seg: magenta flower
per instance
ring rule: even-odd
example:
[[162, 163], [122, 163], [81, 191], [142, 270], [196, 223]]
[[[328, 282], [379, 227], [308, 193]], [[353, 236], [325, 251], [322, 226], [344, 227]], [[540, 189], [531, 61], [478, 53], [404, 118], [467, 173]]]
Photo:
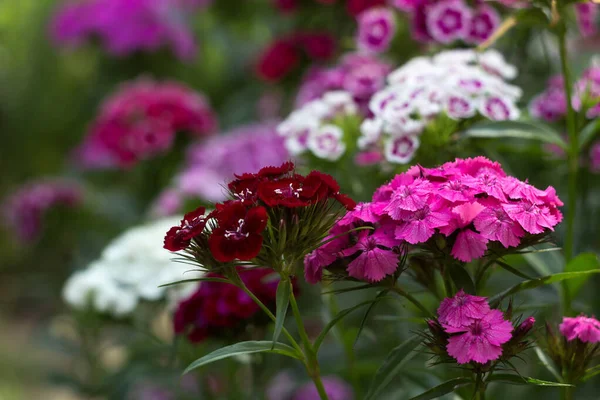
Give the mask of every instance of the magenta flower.
[[361, 50], [368, 52], [379, 53], [384, 52], [389, 46], [394, 36], [396, 29], [396, 24], [393, 12], [388, 8], [371, 8], [362, 13], [357, 17], [358, 25], [357, 47]]
[[518, 246], [521, 238], [526, 234], [518, 223], [511, 219], [498, 203], [498, 205], [488, 207], [481, 212], [474, 220], [475, 227], [480, 233], [483, 238], [494, 241], [498, 241], [506, 248]]
[[510, 340], [513, 327], [511, 323], [505, 320], [502, 312], [498, 310], [490, 310], [487, 314], [480, 319], [476, 319], [469, 325], [460, 329], [462, 334], [451, 336], [448, 340], [447, 350], [449, 355], [455, 358], [459, 364], [464, 364], [472, 361], [481, 364], [498, 359], [502, 354], [502, 345]]
[[598, 28], [596, 24], [598, 17], [600, 9], [598, 5], [588, 1], [575, 4], [575, 9], [577, 21], [581, 35], [584, 37], [595, 36], [598, 32]]
[[[386, 275], [390, 275], [394, 273], [398, 267], [399, 259], [398, 254], [389, 249], [402, 243], [392, 236], [379, 230], [370, 235], [369, 232], [361, 231], [358, 235], [357, 243], [353, 246], [342, 251], [341, 254], [345, 256], [351, 256], [360, 251], [360, 254], [348, 266], [348, 271], [349, 275], [357, 279], [373, 282], [381, 281]], [[382, 248], [387, 247], [388, 249]]]
[[391, 188], [394, 190], [389, 202], [382, 210], [391, 217], [398, 220], [402, 219], [402, 211], [416, 211], [425, 207], [428, 203], [427, 201], [432, 190], [432, 186], [428, 181], [421, 179], [414, 179], [409, 176], [401, 175], [392, 181]]
[[502, 206], [504, 210], [510, 218], [518, 222], [524, 230], [532, 234], [538, 234], [544, 232], [545, 229], [553, 230], [558, 221], [556, 216], [552, 215], [549, 208], [525, 200], [519, 203], [513, 204], [503, 204]]
[[[347, 383], [335, 377], [325, 377], [322, 379], [327, 397], [331, 400], [354, 400], [354, 395], [352, 389]], [[314, 383], [310, 382], [300, 387], [295, 393], [292, 400], [319, 400], [320, 398]]]
[[437, 310], [439, 323], [446, 329], [452, 331], [463, 328], [470, 325], [474, 320], [483, 318], [490, 310], [486, 297], [480, 297], [467, 294], [461, 289], [453, 298], [448, 298], [444, 299]]
[[443, 206], [438, 203], [431, 206], [427, 205], [420, 209], [415, 211], [401, 211], [399, 215], [400, 219], [395, 230], [395, 235], [396, 239], [401, 239], [406, 241], [411, 244], [424, 243], [435, 233], [435, 229], [447, 225], [452, 216], [448, 212], [443, 212]]
[[560, 332], [569, 341], [577, 339], [585, 343], [596, 343], [600, 342], [600, 321], [594, 318], [586, 317], [585, 315], [581, 315], [573, 318], [568, 317], [564, 317], [562, 322], [559, 327]]
[[432, 5], [428, 8], [427, 15], [427, 26], [429, 33], [433, 39], [440, 43], [448, 44], [454, 41], [467, 38], [469, 33], [471, 16], [472, 13], [469, 7], [464, 4], [461, 0], [451, 0], [447, 1], [442, 1]]
[[478, 44], [483, 42], [489, 38], [496, 30], [499, 27], [501, 20], [500, 16], [494, 8], [486, 5], [482, 5], [475, 9], [475, 10], [470, 21], [470, 28], [466, 38], [466, 41], [471, 43]]

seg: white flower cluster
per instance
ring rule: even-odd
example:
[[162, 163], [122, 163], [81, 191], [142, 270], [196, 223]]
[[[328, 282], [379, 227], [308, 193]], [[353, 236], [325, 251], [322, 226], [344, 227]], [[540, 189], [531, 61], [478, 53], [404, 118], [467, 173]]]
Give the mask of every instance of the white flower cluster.
[[361, 127], [361, 136], [358, 141], [358, 145], [361, 150], [368, 151], [382, 149], [386, 160], [393, 163], [409, 163], [420, 144], [419, 137], [429, 122], [442, 113], [455, 120], [470, 119], [478, 114], [491, 120], [513, 120], [519, 118], [519, 110], [514, 103], [523, 95], [520, 88], [509, 84], [504, 80], [515, 78], [517, 73], [515, 67], [506, 63], [502, 55], [493, 49], [479, 54], [473, 50], [452, 50], [442, 52], [432, 57], [417, 57], [391, 73], [388, 77], [388, 86], [375, 94], [370, 101], [369, 107], [373, 117], [364, 121]]
[[73, 274], [63, 288], [63, 297], [67, 304], [77, 309], [84, 309], [89, 307], [98, 312], [110, 314], [117, 317], [125, 316], [133, 312], [140, 300], [155, 301], [161, 300], [170, 295], [180, 298], [194, 289], [194, 285], [178, 285], [168, 289], [160, 286], [167, 283], [201, 276], [200, 272], [183, 274], [191, 269], [189, 265], [172, 261], [174, 254], [162, 248], [164, 235], [171, 226], [178, 225], [181, 217], [163, 219], [130, 229], [111, 242], [102, 253], [100, 258], [89, 265], [86, 269]]
[[320, 158], [332, 161], [338, 160], [346, 150], [346, 146], [343, 140], [343, 130], [338, 126], [331, 123], [336, 116], [356, 114], [359, 108], [350, 93], [343, 91], [332, 91], [326, 93], [320, 98], [309, 102], [290, 114], [288, 118], [277, 127], [278, 134], [285, 138], [285, 146], [291, 155], [296, 156], [308, 151]]

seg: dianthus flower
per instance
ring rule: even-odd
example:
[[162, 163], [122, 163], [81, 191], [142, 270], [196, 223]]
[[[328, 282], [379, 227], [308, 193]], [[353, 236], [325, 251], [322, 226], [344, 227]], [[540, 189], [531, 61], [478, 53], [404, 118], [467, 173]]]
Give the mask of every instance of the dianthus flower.
[[[331, 232], [332, 237], [359, 227], [372, 227], [366, 232], [353, 232], [335, 239], [308, 256], [305, 260], [308, 281], [313, 282], [321, 277], [323, 269], [344, 265], [349, 276], [362, 280], [378, 281], [395, 272], [390, 262], [401, 246], [410, 245], [429, 250], [446, 251], [458, 261], [467, 262], [484, 257], [491, 247], [496, 252], [510, 252], [510, 248], [532, 244], [542, 239], [537, 236], [550, 232], [563, 219], [558, 207], [563, 205], [552, 186], [543, 191], [513, 177], [507, 176], [499, 164], [482, 157], [456, 160], [431, 169], [416, 166], [397, 176], [376, 191], [370, 203], [362, 203], [339, 220]], [[438, 241], [444, 242], [442, 249], [437, 246]]]
[[592, 317], [587, 317], [583, 315], [574, 318], [564, 317], [562, 322], [559, 327], [561, 334], [569, 341], [577, 339], [585, 343], [596, 343], [600, 342], [600, 321]]
[[[192, 342], [199, 342], [209, 337], [221, 338], [224, 332], [233, 332], [241, 333], [246, 325], [253, 323], [266, 324], [269, 319], [265, 319], [258, 305], [243, 290], [232, 284], [210, 281], [200, 282], [195, 292], [180, 302], [177, 307], [174, 318], [174, 330], [176, 334], [186, 334], [188, 339]], [[240, 278], [249, 290], [263, 303], [271, 309], [275, 309], [276, 290], [279, 280], [273, 277], [273, 270], [264, 268], [246, 268], [237, 266], [236, 269]], [[207, 273], [205, 278], [225, 278], [216, 273]], [[295, 281], [293, 281], [295, 291], [296, 290]]]
[[4, 200], [2, 206], [3, 223], [9, 229], [22, 241], [32, 242], [41, 235], [44, 214], [54, 208], [61, 206], [72, 208], [82, 203], [83, 191], [77, 183], [54, 179], [56, 180], [41, 180], [28, 183], [22, 186]]
[[598, 33], [598, 27], [597, 22], [600, 9], [600, 6], [590, 1], [586, 2], [581, 2], [574, 5], [577, 21], [581, 35], [584, 37], [593, 36]]
[[[353, 209], [355, 204], [351, 199], [339, 192], [340, 188], [337, 182], [329, 175], [314, 171], [304, 176], [295, 173], [293, 163], [287, 162], [277, 167], [272, 166], [264, 167], [256, 173], [246, 173], [239, 175], [227, 185], [230, 200], [216, 204], [214, 211], [207, 215], [202, 207], [186, 215], [179, 225], [170, 229], [165, 236], [164, 247], [172, 251], [185, 250], [193, 256], [198, 263], [208, 270], [229, 266], [236, 261], [253, 261], [279, 269], [283, 260], [301, 259], [325, 237], [342, 209]], [[266, 228], [269, 234], [263, 234]]]
[[493, 50], [489, 50], [479, 55], [473, 50], [455, 50], [441, 52], [432, 58], [418, 57], [388, 75], [388, 86], [373, 95], [369, 105], [371, 116], [362, 123], [360, 136], [357, 143], [360, 150], [367, 153], [379, 152], [390, 163], [408, 163], [415, 155], [420, 143], [419, 137], [428, 130], [432, 122], [442, 115], [458, 121], [474, 119], [479, 116], [492, 120], [513, 120], [519, 117], [519, 111], [515, 104], [522, 94], [520, 89], [505, 82], [505, 79], [513, 79], [516, 74], [515, 68], [505, 62], [501, 54]]
[[359, 49], [367, 52], [379, 53], [387, 50], [394, 36], [396, 29], [396, 24], [394, 15], [391, 9], [385, 8], [372, 8], [358, 15], [358, 23], [357, 46]]
[[141, 79], [124, 85], [105, 101], [85, 140], [78, 150], [78, 160], [81, 165], [87, 168], [115, 167], [124, 168], [131, 167], [139, 161], [153, 157], [169, 150], [173, 144], [177, 132], [184, 131], [195, 137], [202, 137], [214, 132], [216, 125], [216, 116], [203, 96], [176, 82], [159, 83], [148, 79]]
[[139, 51], [154, 52], [164, 47], [170, 47], [177, 57], [184, 60], [191, 60], [196, 55], [196, 45], [193, 34], [187, 20], [188, 15], [207, 5], [211, 1], [165, 0], [87, 0], [83, 1], [68, 1], [57, 10], [50, 30], [55, 42], [62, 45], [77, 46], [96, 38], [111, 53], [119, 56], [126, 55]]
[[482, 319], [490, 310], [490, 308], [486, 298], [467, 294], [462, 289], [452, 298], [447, 298], [443, 300], [438, 309], [438, 320], [445, 329], [452, 331], [466, 327], [471, 325], [474, 320]]
[[288, 153], [285, 147], [283, 138], [277, 134], [274, 123], [263, 123], [241, 126], [221, 135], [215, 135], [203, 142], [192, 145], [188, 152], [186, 163], [183, 169], [175, 178], [175, 182], [171, 190], [175, 190], [183, 197], [198, 197], [207, 201], [214, 202], [226, 200], [226, 192], [223, 188], [224, 183], [234, 178], [234, 174], [242, 174], [247, 171], [253, 171], [269, 165], [280, 165], [288, 159]]

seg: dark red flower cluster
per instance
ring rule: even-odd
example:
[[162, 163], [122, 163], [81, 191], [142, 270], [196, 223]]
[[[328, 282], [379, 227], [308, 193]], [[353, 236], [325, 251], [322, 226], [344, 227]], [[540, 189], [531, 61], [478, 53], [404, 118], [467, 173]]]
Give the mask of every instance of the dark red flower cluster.
[[130, 167], [140, 160], [151, 158], [170, 149], [173, 144], [176, 133], [183, 131], [197, 137], [205, 136], [215, 131], [217, 126], [216, 115], [204, 97], [198, 93], [176, 82], [157, 82], [147, 79], [141, 79], [124, 85], [116, 93], [109, 97], [102, 107], [100, 114], [94, 122], [88, 136], [78, 150], [78, 162], [86, 168], [121, 167]]
[[[268, 320], [259, 318], [264, 316], [259, 307], [243, 290], [231, 284], [216, 282], [206, 281], [201, 283], [196, 291], [189, 297], [179, 303], [174, 318], [174, 330], [176, 334], [187, 334], [188, 339], [192, 342], [199, 342], [212, 335], [218, 335], [221, 339], [224, 331], [235, 333], [239, 332], [249, 323], [267, 323]], [[250, 291], [268, 307], [274, 310], [276, 298], [276, 291], [279, 280], [271, 269], [235, 267], [241, 279]], [[220, 274], [213, 273], [207, 273], [206, 278], [224, 278]], [[297, 292], [297, 286], [293, 279], [294, 291]]]
[[216, 204], [214, 211], [206, 215], [203, 206], [185, 215], [180, 225], [172, 228], [167, 233], [163, 244], [167, 250], [176, 251], [188, 248], [193, 240], [203, 255], [210, 253], [209, 260], [203, 258], [202, 261], [226, 263], [236, 260], [249, 261], [258, 256], [263, 244], [263, 232], [269, 222], [269, 210], [294, 210], [303, 207], [327, 203], [330, 199], [338, 202], [348, 209], [353, 209], [355, 205], [354, 201], [339, 192], [339, 185], [331, 176], [315, 171], [306, 176], [299, 175], [294, 172], [294, 163], [287, 162], [278, 167], [264, 167], [255, 174], [236, 175], [236, 179], [228, 184], [231, 200]]
[[257, 73], [260, 78], [266, 81], [278, 81], [282, 79], [294, 70], [300, 63], [303, 53], [312, 61], [325, 61], [331, 58], [334, 54], [336, 50], [336, 42], [334, 36], [328, 33], [308, 32], [296, 32], [286, 37], [280, 38], [271, 43], [263, 52], [259, 58], [257, 65]]

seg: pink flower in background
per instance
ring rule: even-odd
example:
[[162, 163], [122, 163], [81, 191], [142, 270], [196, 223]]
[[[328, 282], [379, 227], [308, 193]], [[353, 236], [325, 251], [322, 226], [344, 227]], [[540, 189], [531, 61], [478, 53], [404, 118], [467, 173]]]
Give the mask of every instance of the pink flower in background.
[[223, 185], [237, 174], [241, 174], [248, 171], [254, 171], [270, 165], [279, 165], [288, 160], [289, 156], [284, 146], [284, 139], [276, 134], [274, 122], [242, 126], [224, 134], [215, 136], [204, 142], [192, 146], [189, 151], [185, 167], [175, 179], [175, 188], [186, 197], [195, 196], [211, 202], [217, 202], [225, 199], [225, 190]]
[[172, 146], [177, 132], [184, 131], [195, 137], [203, 137], [215, 131], [217, 123], [215, 114], [203, 96], [176, 82], [158, 82], [148, 79], [141, 79], [125, 84], [104, 102], [96, 119], [92, 124], [87, 137], [77, 151], [77, 161], [85, 168], [104, 168], [109, 167], [128, 168], [142, 160], [152, 158], [169, 150]]
[[574, 318], [565, 317], [559, 327], [561, 334], [569, 341], [577, 339], [585, 343], [596, 343], [600, 342], [600, 321], [594, 318], [586, 317], [585, 314]]
[[598, 27], [597, 22], [600, 9], [600, 4], [595, 4], [590, 1], [586, 2], [577, 3], [574, 5], [576, 14], [577, 21], [581, 35], [585, 37], [597, 35], [598, 31]]
[[483, 42], [489, 38], [496, 30], [499, 26], [501, 21], [501, 17], [493, 7], [485, 5], [481, 5], [474, 10], [470, 22], [470, 26], [466, 41], [471, 43], [478, 44]]
[[475, 319], [467, 326], [452, 331], [452, 333], [457, 332], [464, 332], [461, 334], [451, 336], [448, 340], [447, 350], [449, 355], [455, 358], [459, 364], [464, 364], [472, 361], [483, 364], [489, 361], [498, 359], [502, 353], [502, 345], [510, 340], [512, 336], [513, 327], [510, 321], [505, 320], [502, 312], [498, 310], [490, 310], [486, 315], [479, 319]]
[[396, 32], [396, 26], [395, 17], [392, 10], [388, 8], [373, 8], [361, 13], [358, 17], [358, 26], [357, 47], [361, 50], [376, 53], [384, 52], [389, 46]]
[[490, 310], [486, 297], [480, 297], [467, 294], [461, 289], [453, 298], [447, 298], [442, 301], [437, 311], [440, 324], [446, 329], [456, 329], [471, 325], [473, 320], [483, 318]]
[[457, 40], [462, 40], [468, 38], [470, 27], [470, 23], [472, 16], [472, 11], [467, 5], [460, 0], [450, 0], [436, 3], [430, 6], [427, 11], [426, 21], [428, 32], [434, 40], [440, 43], [447, 44]]
[[590, 167], [592, 171], [596, 173], [600, 173], [600, 141], [596, 141], [592, 146], [590, 150]]
[[55, 179], [53, 180], [42, 180], [30, 182], [20, 187], [3, 201], [2, 208], [3, 224], [19, 239], [26, 242], [31, 242], [35, 240], [41, 235], [43, 228], [43, 216], [50, 210], [59, 206], [64, 206], [71, 208], [78, 206], [83, 200], [83, 189], [77, 183]]
[[196, 45], [193, 34], [187, 22], [188, 15], [206, 6], [210, 1], [182, 0], [86, 0], [82, 1], [68, 1], [57, 10], [51, 25], [51, 33], [56, 43], [68, 46], [78, 46], [97, 37], [106, 50], [115, 55], [121, 56], [140, 51], [154, 52], [164, 47], [170, 48], [177, 57], [183, 60], [191, 60], [196, 55]]

